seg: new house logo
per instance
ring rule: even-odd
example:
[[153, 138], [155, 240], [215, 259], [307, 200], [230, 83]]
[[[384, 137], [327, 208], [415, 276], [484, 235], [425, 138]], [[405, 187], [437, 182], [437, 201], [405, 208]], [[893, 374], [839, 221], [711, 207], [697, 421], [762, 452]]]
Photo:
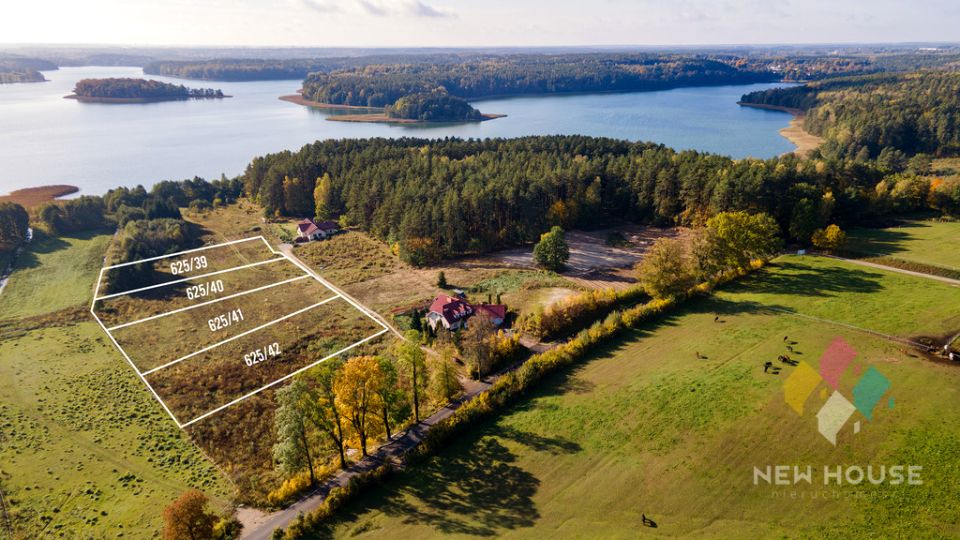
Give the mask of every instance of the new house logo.
[[[890, 388], [892, 383], [878, 370], [872, 366], [863, 369], [862, 364], [853, 362], [858, 352], [841, 337], [836, 337], [824, 352], [819, 361], [819, 370], [815, 369], [808, 363], [801, 361], [784, 383], [784, 395], [786, 403], [799, 415], [803, 417], [806, 402], [817, 388], [821, 388], [820, 397], [827, 400], [817, 412], [818, 432], [836, 447], [838, 433], [858, 410], [868, 422], [872, 420], [875, 408]], [[849, 368], [858, 379], [852, 389], [852, 402], [840, 389], [842, 376]], [[853, 434], [859, 433], [862, 421], [858, 420], [853, 423]], [[893, 409], [894, 400], [892, 396], [887, 399], [887, 407]], [[821, 387], [821, 383], [826, 383], [826, 387]]]

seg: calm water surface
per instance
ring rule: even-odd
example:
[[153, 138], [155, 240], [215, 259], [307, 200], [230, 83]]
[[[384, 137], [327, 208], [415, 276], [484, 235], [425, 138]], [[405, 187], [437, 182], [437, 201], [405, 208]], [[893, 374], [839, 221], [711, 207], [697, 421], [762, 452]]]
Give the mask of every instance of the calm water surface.
[[777, 133], [791, 120], [788, 114], [738, 107], [735, 102], [745, 92], [776, 86], [767, 84], [678, 89], [658, 92], [509, 98], [475, 102], [482, 112], [508, 114], [506, 118], [471, 124], [418, 126], [333, 122], [326, 120], [330, 113], [277, 100], [279, 96], [296, 92], [300, 80], [231, 83], [192, 81], [153, 76], [147, 77], [193, 87], [215, 87], [234, 97], [221, 100], [197, 100], [139, 104], [93, 104], [64, 99], [79, 78], [143, 77], [141, 69], [129, 67], [82, 67], [46, 72], [47, 83], [0, 85], [0, 193], [43, 184], [70, 184], [80, 186], [84, 194], [100, 194], [117, 185], [151, 184], [160, 180], [240, 174], [254, 156], [287, 149], [294, 150], [317, 139], [367, 137], [508, 137], [551, 134], [580, 134], [659, 142], [678, 149], [694, 149], [741, 157], [771, 157], [795, 148]]

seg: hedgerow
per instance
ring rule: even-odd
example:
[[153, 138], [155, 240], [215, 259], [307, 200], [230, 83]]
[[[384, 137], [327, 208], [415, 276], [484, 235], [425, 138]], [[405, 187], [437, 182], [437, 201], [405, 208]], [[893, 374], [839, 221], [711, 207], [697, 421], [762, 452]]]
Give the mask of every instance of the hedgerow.
[[[450, 416], [431, 427], [420, 444], [406, 456], [409, 463], [423, 460], [440, 450], [447, 441], [521, 397], [536, 383], [548, 375], [582, 360], [593, 348], [614, 338], [622, 332], [653, 320], [676, 307], [688, 299], [709, 294], [719, 285], [734, 280], [762, 267], [765, 261], [751, 262], [750, 268], [727, 271], [712, 281], [699, 284], [682, 294], [662, 299], [655, 299], [641, 305], [611, 313], [604, 319], [579, 332], [573, 339], [550, 350], [533, 356], [518, 368], [503, 375], [487, 390], [465, 403]], [[282, 533], [275, 533], [275, 538], [294, 540], [310, 537], [319, 531], [338, 508], [357, 495], [360, 488], [386, 476], [389, 467], [384, 466], [368, 474], [355, 477], [346, 488], [332, 491], [320, 508], [301, 518]]]

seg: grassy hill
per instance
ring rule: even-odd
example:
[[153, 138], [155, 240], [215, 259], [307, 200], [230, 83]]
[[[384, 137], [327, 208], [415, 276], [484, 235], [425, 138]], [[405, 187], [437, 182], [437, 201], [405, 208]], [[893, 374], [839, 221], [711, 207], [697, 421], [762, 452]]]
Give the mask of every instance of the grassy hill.
[[[926, 360], [900, 343], [826, 321], [832, 320], [898, 336], [939, 333], [949, 324], [960, 327], [954, 316], [960, 288], [812, 257], [784, 257], [759, 275], [687, 306], [667, 319], [634, 332], [593, 355], [587, 363], [545, 381], [536, 392], [497, 419], [483, 425], [439, 455], [405, 470], [348, 507], [329, 532], [336, 537], [379, 538], [461, 536], [634, 538], [642, 531], [661, 536], [744, 537], [803, 537], [954, 536], [960, 533], [960, 510], [956, 509], [960, 413], [954, 408], [960, 386], [960, 367]], [[777, 362], [777, 356], [786, 353], [817, 368], [822, 351], [839, 335], [856, 348], [859, 370], [873, 365], [891, 381], [895, 408], [877, 407], [870, 422], [857, 412], [833, 446], [818, 433], [814, 413], [826, 399], [826, 392], [815, 392], [801, 417], [784, 403], [783, 383], [794, 368]], [[753, 485], [753, 468], [780, 465], [922, 465], [923, 486], [789, 486]], [[857, 377], [849, 369], [840, 381], [847, 398]], [[763, 373], [765, 360], [784, 367], [779, 375]], [[658, 523], [656, 529], [642, 527], [642, 514]], [[863, 431], [853, 434], [852, 420], [861, 420]]]
[[89, 314], [90, 297], [112, 231], [101, 231], [71, 237], [39, 238], [25, 251], [0, 300], [0, 484], [16, 538], [54, 537], [91, 538], [111, 537], [154, 538], [162, 527], [161, 510], [185, 490], [195, 486], [213, 497], [217, 507], [224, 507], [233, 489], [209, 460], [173, 424]]

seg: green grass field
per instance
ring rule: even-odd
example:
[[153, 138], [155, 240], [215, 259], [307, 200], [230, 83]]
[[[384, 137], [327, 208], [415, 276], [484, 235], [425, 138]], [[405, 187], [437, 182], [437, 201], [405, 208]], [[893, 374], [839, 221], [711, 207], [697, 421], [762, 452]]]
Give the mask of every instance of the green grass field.
[[104, 231], [65, 238], [40, 238], [25, 252], [0, 299], [0, 465], [0, 482], [16, 538], [62, 537], [73, 538], [155, 538], [162, 527], [161, 510], [185, 490], [195, 486], [214, 498], [216, 509], [223, 510], [234, 489], [208, 459], [177, 428], [87, 312], [97, 274], [111, 236]]
[[[808, 257], [784, 257], [759, 275], [688, 305], [664, 320], [636, 331], [594, 353], [588, 361], [539, 383], [538, 390], [495, 419], [481, 425], [440, 454], [397, 475], [346, 508], [328, 533], [336, 537], [383, 538], [456, 536], [622, 538], [642, 536], [759, 537], [934, 537], [960, 535], [959, 477], [960, 413], [953, 405], [960, 396], [960, 367], [924, 360], [900, 344], [837, 325], [786, 314], [774, 309], [833, 319], [897, 335], [940, 332], [960, 299], [960, 289], [885, 272], [867, 272], [842, 262]], [[817, 367], [820, 353], [840, 335], [858, 350], [855, 365], [876, 367], [893, 383], [887, 395], [895, 396], [895, 408], [877, 407], [871, 422], [856, 413], [834, 447], [817, 432], [815, 412], [827, 396], [815, 391], [802, 418], [785, 404], [782, 385], [793, 368], [775, 361], [785, 350], [784, 335], [794, 342], [792, 357]], [[753, 468], [782, 465], [923, 465], [923, 486], [789, 486], [753, 485]], [[770, 359], [784, 368], [779, 375], [764, 374], [762, 363]], [[856, 378], [848, 369], [840, 386], [848, 398]], [[642, 527], [642, 514], [656, 521], [657, 528]], [[851, 423], [859, 418], [864, 430], [854, 436]]]
[[102, 264], [102, 259], [111, 238], [112, 231], [102, 230], [82, 233], [67, 237], [51, 237], [38, 233], [37, 237], [21, 254], [17, 260], [15, 269], [0, 299], [0, 319], [31, 316], [56, 311], [90, 301], [94, 284]]
[[910, 220], [899, 226], [881, 229], [856, 228], [848, 231], [848, 249], [864, 256], [887, 256], [915, 262], [954, 269], [960, 269], [960, 222], [941, 222], [926, 220]]

